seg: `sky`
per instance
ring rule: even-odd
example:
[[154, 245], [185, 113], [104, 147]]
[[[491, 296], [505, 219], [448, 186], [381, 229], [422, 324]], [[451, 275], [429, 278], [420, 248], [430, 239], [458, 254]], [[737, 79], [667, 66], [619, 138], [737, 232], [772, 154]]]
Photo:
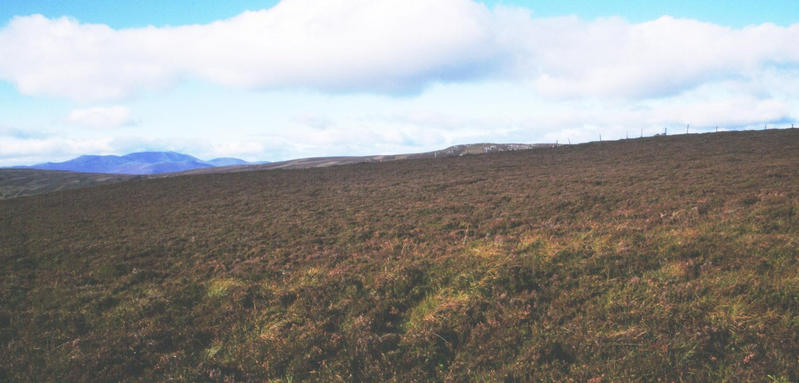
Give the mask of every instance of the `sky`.
[[0, 8], [0, 167], [66, 160], [84, 154], [121, 154], [149, 150], [174, 150], [206, 159], [225, 157], [274, 161], [313, 156], [388, 154], [434, 150], [457, 144], [482, 142], [575, 143], [669, 132], [691, 133], [771, 127], [791, 127], [799, 112], [799, 1], [660, 1], [574, 0], [570, 1], [380, 0], [200, 0], [176, 2], [149, 0], [4, 0]]

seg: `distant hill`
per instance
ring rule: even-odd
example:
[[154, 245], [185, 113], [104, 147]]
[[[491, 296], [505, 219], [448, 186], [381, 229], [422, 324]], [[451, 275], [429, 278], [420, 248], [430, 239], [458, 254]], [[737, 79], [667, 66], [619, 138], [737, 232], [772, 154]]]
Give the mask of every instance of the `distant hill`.
[[516, 143], [508, 144], [479, 143], [475, 144], [456, 145], [440, 150], [429, 152], [389, 155], [353, 156], [314, 157], [267, 163], [250, 163], [243, 165], [220, 168], [204, 168], [191, 170], [183, 174], [190, 174], [229, 173], [234, 172], [279, 169], [290, 169], [324, 167], [362, 163], [380, 162], [413, 159], [457, 157], [471, 155], [553, 147], [555, 144], [520, 144]]
[[63, 190], [82, 188], [126, 181], [144, 177], [134, 175], [116, 174], [82, 173], [66, 171], [31, 169], [0, 169], [0, 199], [5, 199], [29, 195], [41, 194]]
[[0, 169], [0, 199], [47, 193], [54, 191], [87, 187], [126, 181], [135, 178], [161, 178], [195, 174], [226, 173], [279, 169], [312, 168], [361, 163], [370, 163], [412, 159], [458, 157], [468, 155], [552, 147], [552, 144], [500, 144], [480, 143], [453, 146], [437, 151], [421, 153], [390, 155], [323, 157], [298, 159], [271, 163], [267, 161], [249, 162], [235, 158], [217, 158], [207, 161], [203, 161], [192, 156], [174, 152], [146, 152], [134, 153], [123, 156], [107, 156], [85, 155], [66, 162], [41, 164], [28, 167], [21, 167], [10, 169]]
[[215, 158], [206, 162], [209, 163], [217, 167], [228, 166], [241, 165], [245, 165], [249, 162], [239, 159], [235, 158]]
[[180, 172], [195, 169], [248, 164], [244, 160], [233, 158], [219, 158], [208, 161], [204, 161], [192, 156], [175, 152], [140, 152], [122, 156], [110, 155], [101, 156], [97, 155], [86, 155], [64, 162], [38, 164], [24, 168], [47, 170], [57, 170], [88, 173], [124, 174], [141, 175]]

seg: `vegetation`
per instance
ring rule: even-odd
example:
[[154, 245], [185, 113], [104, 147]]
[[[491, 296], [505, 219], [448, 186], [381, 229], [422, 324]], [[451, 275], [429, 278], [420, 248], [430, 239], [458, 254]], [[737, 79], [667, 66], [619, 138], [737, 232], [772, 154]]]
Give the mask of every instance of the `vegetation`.
[[275, 381], [513, 382], [536, 381], [614, 382], [619, 381], [799, 381], [799, 130], [788, 130], [673, 136], [451, 158], [423, 159], [308, 169], [201, 175], [145, 180], [0, 201], [0, 381]]
[[[202, 174], [209, 174], [282, 169], [292, 169], [346, 165], [368, 162], [375, 162], [427, 158], [438, 158], [530, 149], [553, 146], [551, 144], [470, 144], [449, 147], [445, 149], [432, 152], [391, 155], [381, 155], [354, 157], [328, 157], [306, 158], [270, 163], [266, 162], [248, 163], [235, 158], [218, 158], [204, 162], [190, 156], [172, 152], [142, 152], [121, 156], [82, 156], [68, 162], [40, 164], [38, 168], [0, 168], [0, 199], [12, 198], [47, 193], [62, 190], [75, 189], [134, 180]], [[89, 169], [95, 173], [83, 173], [75, 171], [55, 171], [50, 168]]]
[[47, 193], [58, 191], [88, 187], [137, 179], [135, 176], [116, 174], [99, 174], [31, 169], [0, 169], [0, 199]]

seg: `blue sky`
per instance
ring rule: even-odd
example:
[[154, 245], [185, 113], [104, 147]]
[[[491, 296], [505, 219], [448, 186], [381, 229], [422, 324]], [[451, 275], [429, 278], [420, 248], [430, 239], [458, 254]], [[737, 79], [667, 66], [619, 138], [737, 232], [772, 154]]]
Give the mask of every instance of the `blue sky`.
[[[539, 0], [492, 0], [481, 2], [489, 6], [500, 4], [525, 7], [531, 9], [537, 17], [576, 15], [589, 19], [600, 17], [620, 16], [632, 21], [646, 21], [665, 15], [699, 20], [737, 27], [768, 22], [784, 25], [795, 23], [799, 14], [799, 2], [791, 0], [763, 1], [749, 1], [709, 0], [699, 1], [681, 0], [659, 1], [601, 0], [569, 0], [561, 1]], [[147, 0], [121, 0], [112, 2], [103, 0], [5, 0], [0, 11], [0, 19], [6, 21], [14, 16], [39, 13], [49, 17], [71, 16], [88, 23], [102, 23], [117, 28], [194, 24], [202, 24], [234, 16], [244, 11], [268, 8], [276, 4], [278, 0], [199, 0], [177, 1]]]
[[355, 155], [424, 151], [467, 142], [583, 142], [597, 139], [680, 130], [690, 123], [693, 132], [768, 126], [790, 127], [799, 111], [799, 1], [709, 1], [627, 2], [621, 1], [325, 0], [274, 0], [128, 1], [5, 0], [0, 15], [0, 167], [63, 160], [82, 154], [120, 154], [143, 150], [178, 150], [206, 158], [232, 155], [250, 160], [275, 160], [324, 155]]

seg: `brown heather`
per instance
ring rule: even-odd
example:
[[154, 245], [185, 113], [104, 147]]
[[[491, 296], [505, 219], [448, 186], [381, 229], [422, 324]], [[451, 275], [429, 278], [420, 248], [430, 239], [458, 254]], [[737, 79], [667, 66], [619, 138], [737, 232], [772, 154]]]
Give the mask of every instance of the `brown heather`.
[[787, 130], [672, 136], [453, 158], [408, 160], [311, 169], [199, 175], [127, 182], [0, 201], [0, 382], [65, 382], [72, 381], [319, 382], [507, 382], [552, 381], [599, 382], [798, 381], [799, 369], [799, 130]]

